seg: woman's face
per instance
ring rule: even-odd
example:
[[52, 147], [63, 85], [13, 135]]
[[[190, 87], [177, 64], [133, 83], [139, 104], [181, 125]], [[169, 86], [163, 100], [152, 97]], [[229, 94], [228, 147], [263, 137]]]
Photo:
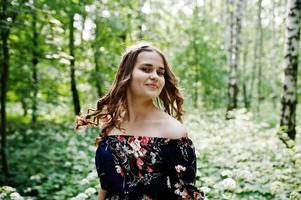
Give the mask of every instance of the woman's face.
[[152, 99], [160, 95], [165, 83], [164, 75], [165, 71], [163, 60], [161, 56], [157, 52], [153, 51], [149, 52], [143, 51], [137, 57], [136, 63], [135, 63], [128, 91], [130, 95], [134, 98], [141, 98]]

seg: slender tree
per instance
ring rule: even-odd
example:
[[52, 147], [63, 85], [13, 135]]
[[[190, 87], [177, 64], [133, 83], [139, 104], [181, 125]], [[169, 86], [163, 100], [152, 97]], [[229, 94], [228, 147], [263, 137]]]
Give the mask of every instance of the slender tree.
[[[199, 82], [199, 54], [197, 40], [198, 40], [197, 37], [198, 30], [197, 30], [194, 28], [193, 27], [192, 34], [192, 39], [190, 42], [192, 43], [193, 49], [193, 63], [194, 77], [194, 81], [195, 87], [194, 85], [193, 103], [193, 107], [196, 108], [198, 107], [199, 88], [198, 84]], [[195, 3], [193, 14], [193, 19], [194, 23], [199, 23], [196, 21], [200, 20], [199, 18], [199, 13], [200, 11], [197, 0]], [[205, 12], [204, 13], [205, 15]]]
[[263, 50], [263, 39], [262, 20], [261, 16], [262, 10], [262, 0], [258, 0], [257, 5], [258, 6], [257, 11], [257, 21], [256, 38], [255, 53], [255, 58], [254, 60], [256, 65], [258, 69], [257, 73], [257, 110], [259, 113], [260, 109], [261, 99], [262, 99], [261, 88], [262, 64]]
[[138, 16], [137, 22], [138, 20], [138, 39], [141, 39], [139, 40], [143, 39], [144, 35], [143, 25], [145, 20], [144, 19], [145, 17], [143, 11], [142, 13], [142, 9], [144, 5], [146, 0], [139, 0], [138, 10], [138, 14], [137, 18]]
[[[276, 70], [279, 66], [279, 58], [277, 55], [277, 51], [278, 43], [276, 35], [276, 29], [275, 20], [276, 16], [275, 12], [276, 4], [275, 0], [272, 0], [272, 24], [271, 22], [272, 30], [271, 39], [272, 41], [271, 52], [269, 60], [271, 61], [272, 71], [272, 77], [276, 77], [277, 73], [276, 74]], [[271, 96], [274, 109], [276, 106], [277, 94], [276, 96], [277, 87], [275, 79], [274, 78], [271, 82], [272, 93]]]
[[238, 67], [240, 47], [240, 43], [241, 21], [241, 15], [242, 0], [229, 0], [228, 3], [229, 25], [229, 33], [230, 31], [229, 40], [228, 56], [229, 70], [228, 93], [228, 101], [226, 118], [228, 119], [229, 118], [228, 113], [228, 111], [232, 110], [236, 108], [237, 108], [238, 85]]
[[[280, 123], [281, 131], [287, 134], [290, 139], [295, 140], [296, 132], [296, 118], [297, 96], [297, 76], [299, 44], [300, 34], [300, 20], [301, 4], [301, 0], [288, 0], [288, 7], [286, 23], [285, 47], [284, 64], [284, 77], [282, 93], [281, 104], [281, 116]], [[285, 136], [280, 138], [286, 143]]]
[[247, 41], [245, 45], [245, 47], [242, 54], [242, 71], [241, 69], [242, 73], [241, 72], [242, 80], [242, 85], [243, 99], [244, 105], [247, 110], [249, 109], [249, 105], [250, 105], [249, 103], [250, 101], [247, 94], [247, 90], [246, 77], [246, 61], [248, 53], [248, 37], [247, 39], [246, 37]]
[[9, 51], [9, 45], [8, 41], [10, 33], [10, 31], [17, 16], [17, 12], [13, 11], [10, 1], [2, 0], [0, 6], [1, 6], [0, 17], [0, 24], [1, 28], [0, 30], [2, 45], [2, 60], [1, 83], [1, 109], [0, 113], [1, 117], [1, 125], [0, 129], [1, 135], [1, 151], [0, 149], [1, 155], [2, 169], [4, 177], [3, 183], [7, 183], [8, 180], [9, 170], [7, 159], [6, 148], [6, 127], [7, 123], [6, 114], [6, 102], [7, 92], [8, 88], [7, 85], [9, 74], [9, 58], [10, 60]]
[[95, 30], [95, 40], [92, 44], [92, 47], [94, 51], [94, 61], [95, 65], [96, 83], [96, 88], [98, 96], [99, 97], [101, 97], [103, 94], [103, 90], [101, 86], [101, 81], [102, 83], [101, 77], [100, 66], [99, 61], [100, 63], [100, 58], [101, 54], [99, 49], [99, 45], [97, 44], [101, 43], [100, 24], [101, 23], [100, 20], [96, 19], [95, 22], [96, 25]]
[[37, 70], [38, 58], [38, 54], [37, 50], [38, 46], [38, 41], [37, 22], [37, 16], [35, 8], [34, 8], [32, 12], [32, 42], [33, 46], [32, 51], [32, 84], [33, 88], [32, 105], [32, 123], [35, 123], [37, 120], [38, 101], [37, 99], [38, 89], [38, 79], [37, 74], [38, 74]]
[[71, 87], [72, 95], [73, 99], [74, 109], [75, 115], [78, 115], [80, 112], [80, 102], [77, 88], [76, 84], [75, 75], [75, 65], [74, 42], [74, 14], [72, 13], [70, 14], [69, 15], [69, 49], [71, 58], [70, 59], [70, 69]]
[[[9, 28], [1, 28], [2, 51], [3, 56], [2, 59], [2, 66], [1, 87], [1, 153], [2, 167], [4, 178], [7, 178], [9, 173], [8, 168], [6, 152], [6, 103], [7, 87], [7, 83], [9, 68], [9, 51], [8, 40], [9, 32], [10, 32]], [[1, 17], [1, 21], [7, 21], [7, 12], [8, 2], [4, 0], [2, 3]], [[6, 182], [6, 180], [3, 181]]]

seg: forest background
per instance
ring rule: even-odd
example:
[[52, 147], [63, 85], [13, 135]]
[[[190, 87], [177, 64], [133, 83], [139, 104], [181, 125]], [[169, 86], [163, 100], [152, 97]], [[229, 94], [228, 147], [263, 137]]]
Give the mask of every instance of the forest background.
[[179, 80], [179, 84], [185, 100], [185, 110], [184, 123], [188, 128], [190, 137], [194, 140], [198, 161], [197, 186], [206, 192], [208, 199], [301, 199], [301, 131], [300, 108], [296, 100], [301, 97], [300, 74], [297, 69], [301, 62], [299, 58], [301, 0], [218, 0], [214, 1], [198, 0], [169, 1], [149, 0], [101, 0], [97, 1], [87, 0], [1, 0], [0, 24], [1, 36], [0, 46], [1, 76], [1, 176], [0, 199], [96, 199], [99, 184], [94, 165], [94, 139], [100, 133], [98, 128], [85, 129], [78, 133], [74, 131], [75, 116], [89, 108], [95, 108], [97, 99], [107, 91], [113, 81], [120, 57], [126, 46], [142, 40], [148, 41], [159, 47], [165, 54]]

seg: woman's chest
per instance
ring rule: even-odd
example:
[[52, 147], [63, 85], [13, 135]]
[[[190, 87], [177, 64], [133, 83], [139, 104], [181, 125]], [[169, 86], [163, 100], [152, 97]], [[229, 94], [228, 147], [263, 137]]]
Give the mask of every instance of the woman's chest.
[[101, 157], [101, 160], [106, 164], [102, 167], [107, 166], [114, 167], [119, 175], [124, 176], [129, 175], [141, 177], [147, 174], [152, 173], [158, 173], [163, 170], [161, 169], [163, 162], [162, 148], [168, 141], [164, 138], [152, 138], [143, 136], [137, 137], [129, 136], [113, 135], [107, 137], [99, 146], [96, 155], [96, 156]]
[[114, 128], [107, 134], [110, 135], [116, 135], [133, 136], [138, 137], [142, 135], [147, 137], [155, 139], [157, 137], [164, 138], [166, 135], [166, 124], [164, 125], [162, 120], [153, 120], [155, 121], [140, 123], [129, 124], [127, 123], [121, 124], [121, 125], [120, 129]]

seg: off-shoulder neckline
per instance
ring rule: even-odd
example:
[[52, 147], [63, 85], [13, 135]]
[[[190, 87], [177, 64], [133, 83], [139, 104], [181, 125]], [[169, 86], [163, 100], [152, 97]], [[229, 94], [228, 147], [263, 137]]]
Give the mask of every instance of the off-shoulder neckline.
[[137, 135], [128, 135], [114, 134], [110, 134], [112, 135], [108, 135], [104, 137], [116, 137], [121, 136], [126, 137], [130, 138], [128, 137], [139, 138], [144, 138], [142, 137], [157, 139], [175, 140], [189, 139], [189, 140], [191, 139], [187, 136], [185, 136], [178, 138], [170, 138], [157, 136], [153, 136]]

